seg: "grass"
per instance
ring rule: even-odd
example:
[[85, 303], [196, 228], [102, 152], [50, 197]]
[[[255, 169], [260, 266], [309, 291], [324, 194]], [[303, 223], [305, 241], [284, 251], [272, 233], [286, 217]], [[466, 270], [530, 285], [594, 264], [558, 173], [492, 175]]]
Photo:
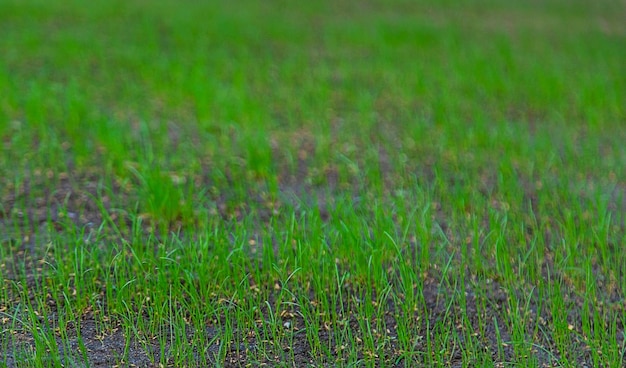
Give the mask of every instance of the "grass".
[[626, 73], [626, 7], [619, 1], [523, 2], [482, 0], [466, 4], [436, 4], [423, 1], [321, 1], [306, 5], [279, 1], [199, 4], [195, 2], [96, 1], [91, 3], [6, 0], [0, 3], [0, 153], [0, 367], [139, 365], [144, 366], [509, 366], [624, 366], [626, 272], [626, 149]]

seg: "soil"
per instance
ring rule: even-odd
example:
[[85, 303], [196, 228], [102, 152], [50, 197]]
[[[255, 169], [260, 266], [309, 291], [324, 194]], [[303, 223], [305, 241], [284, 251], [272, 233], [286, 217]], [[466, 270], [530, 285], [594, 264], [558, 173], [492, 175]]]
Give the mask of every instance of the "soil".
[[[478, 280], [468, 270], [465, 291], [467, 307], [463, 308], [457, 303], [446, 305], [447, 296], [460, 290], [443, 282], [440, 270], [433, 269], [424, 275], [423, 286], [424, 306], [410, 315], [404, 315], [402, 306], [389, 302], [383, 319], [388, 331], [380, 336], [379, 344], [384, 344], [384, 355], [374, 359], [387, 366], [415, 366], [415, 362], [402, 354], [395, 338], [397, 325], [409, 323], [421, 336], [435, 336], [442, 323], [448, 326], [463, 326], [465, 318], [469, 321], [474, 331], [457, 331], [461, 337], [482, 336], [481, 342], [502, 367], [515, 359], [516, 353], [514, 345], [499, 346], [496, 341], [511, 341], [508, 316], [510, 303], [497, 280]], [[55, 178], [56, 186], [42, 185], [44, 175], [19, 188], [7, 187], [1, 194], [4, 211], [0, 211], [0, 234], [6, 234], [0, 240], [2, 246], [17, 247], [14, 253], [27, 268], [36, 268], [41, 249], [41, 234], [51, 231], [63, 232], [68, 221], [87, 229], [97, 229], [104, 220], [95, 200], [99, 195], [105, 208], [111, 208], [112, 199], [99, 193], [96, 177], [87, 176], [78, 178], [65, 174]], [[224, 366], [229, 367], [256, 366], [334, 366], [348, 357], [341, 355], [350, 350], [336, 343], [331, 327], [319, 331], [319, 337], [330, 350], [337, 361], [320, 362], [318, 353], [312, 350], [303, 329], [304, 323], [297, 310], [292, 310], [282, 319], [292, 339], [288, 346], [260, 340], [248, 331], [236, 330], [236, 340], [227, 344]], [[100, 367], [124, 366], [157, 367], [161, 357], [158, 341], [148, 339], [131, 341], [129, 350], [125, 351], [127, 336], [119, 324], [112, 320], [105, 334], [93, 313], [87, 313], [80, 318], [80, 326], [69, 325], [66, 331], [70, 344], [63, 347], [60, 336], [56, 342], [62, 351], [84, 352], [82, 361], [71, 361], [63, 357], [62, 364], [66, 366], [81, 366]], [[560, 354], [550, 332], [552, 320], [551, 314], [540, 300], [532, 298], [528, 301], [527, 332], [536, 336], [533, 353], [542, 366], [559, 366]], [[24, 353], [35, 350], [37, 343], [28, 332], [12, 327], [10, 319], [0, 318], [0, 341], [14, 341], [13, 346], [5, 346], [5, 362], [9, 368], [18, 366]], [[568, 291], [564, 298], [570, 309], [567, 319], [572, 328], [578, 329], [581, 325], [582, 298], [573, 291]], [[206, 350], [198, 354], [199, 361], [215, 362], [220, 351], [219, 341], [210, 342], [218, 333], [216, 325], [209, 325], [204, 335], [208, 338]], [[590, 348], [582, 337], [572, 340], [579, 355], [575, 357], [580, 367], [593, 366]], [[453, 346], [444, 365], [455, 367], [462, 367], [464, 346]], [[345, 322], [353, 332], [359, 332], [359, 320], [349, 311], [355, 306], [348, 303], [341, 308], [345, 311]], [[111, 189], [118, 201], [124, 201], [129, 195], [123, 187], [114, 185]], [[264, 349], [273, 353], [264, 356], [263, 361], [252, 361], [260, 358], [253, 352], [259, 344], [264, 344]], [[218, 199], [217, 207], [223, 217], [233, 216], [225, 202]], [[306, 189], [293, 183], [288, 191], [293, 198]], [[11, 268], [3, 265], [1, 270], [4, 280], [12, 280]], [[416, 339], [416, 351], [427, 351], [425, 339]], [[25, 213], [16, 213], [18, 204], [28, 200]], [[20, 228], [24, 238], [18, 240], [11, 236], [16, 228]], [[10, 310], [10, 301], [0, 302], [0, 311]], [[367, 358], [365, 349], [358, 349], [361, 358]], [[347, 289], [348, 294], [358, 295], [357, 289]], [[173, 359], [168, 359], [166, 365], [177, 365]], [[604, 308], [614, 308], [620, 301], [615, 299], [615, 303]], [[328, 216], [322, 202], [321, 215]], [[426, 310], [430, 320], [420, 318]], [[529, 290], [520, 290], [520, 295], [528, 295]], [[54, 316], [46, 316], [54, 326]], [[37, 283], [36, 277], [31, 277], [28, 282]], [[190, 339], [195, 333], [189, 330]], [[485, 325], [485, 320], [494, 322]], [[477, 343], [473, 337], [471, 343]]]

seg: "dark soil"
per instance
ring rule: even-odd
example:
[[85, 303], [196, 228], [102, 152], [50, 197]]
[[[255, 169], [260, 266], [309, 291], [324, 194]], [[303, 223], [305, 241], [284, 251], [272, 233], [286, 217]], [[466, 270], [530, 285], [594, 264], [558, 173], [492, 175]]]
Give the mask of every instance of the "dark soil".
[[[403, 314], [402, 306], [390, 302], [386, 309], [384, 324], [388, 328], [377, 343], [384, 344], [384, 355], [375, 359], [387, 366], [418, 366], [424, 357], [404, 357], [395, 340], [398, 324], [409, 324], [419, 336], [436, 336], [441, 326], [463, 326], [467, 319], [474, 331], [457, 330], [462, 345], [450, 349], [446, 365], [460, 368], [465, 359], [463, 344], [478, 341], [504, 366], [516, 358], [515, 346], [498, 346], [497, 341], [510, 341], [512, 332], [507, 318], [510, 302], [506, 293], [501, 290], [497, 280], [480, 279], [467, 270], [467, 281], [465, 286], [446, 285], [438, 269], [431, 269], [424, 277], [423, 293], [424, 304], [410, 316]], [[2, 195], [3, 210], [0, 214], [0, 242], [3, 247], [14, 247], [16, 256], [13, 262], [35, 269], [42, 253], [41, 245], [47, 232], [63, 232], [69, 222], [86, 229], [97, 229], [104, 220], [96, 198], [101, 198], [101, 205], [111, 209], [113, 194], [120, 203], [131, 197], [123, 188], [113, 185], [109, 193], [103, 193], [94, 177], [73, 178], [68, 175], [61, 175], [51, 180], [55, 186], [50, 186], [44, 178], [36, 178], [19, 188], [6, 187]], [[219, 355], [221, 343], [226, 367], [257, 366], [334, 366], [349, 357], [341, 355], [349, 350], [335, 342], [332, 326], [319, 331], [319, 337], [337, 360], [325, 362], [320, 360], [320, 354], [312, 350], [303, 329], [305, 324], [298, 310], [291, 310], [283, 318], [293, 339], [289, 345], [279, 344], [256, 337], [249, 331], [237, 330], [235, 341], [221, 342], [212, 340], [218, 333], [218, 324], [208, 325], [204, 335], [207, 346], [198, 348], [202, 351], [197, 353], [199, 365], [214, 363]], [[156, 367], [163, 361], [168, 365], [177, 366], [174, 358], [162, 357], [158, 341], [147, 339], [130, 341], [129, 349], [125, 350], [129, 336], [121, 328], [120, 322], [110, 321], [104, 334], [100, 324], [102, 318], [86, 312], [80, 319], [80, 326], [70, 325], [65, 332], [70, 345], [65, 347], [60, 335], [56, 342], [62, 354], [61, 363], [65, 366], [82, 366], [101, 367], [123, 366]], [[527, 333], [535, 336], [533, 354], [543, 366], [559, 366], [560, 353], [551, 337], [551, 315], [543, 302], [535, 297], [528, 301]], [[27, 331], [21, 330], [5, 313], [0, 320], [0, 341], [3, 341], [4, 361], [9, 368], [18, 366], [26, 353], [34, 351], [39, 345]], [[564, 298], [569, 307], [568, 322], [577, 330], [581, 325], [582, 298], [573, 291], [568, 291]], [[580, 367], [593, 366], [590, 348], [582, 337], [572, 340]], [[350, 312], [353, 305], [347, 303], [343, 306], [345, 322], [356, 335], [360, 329], [357, 317]], [[287, 197], [295, 197], [311, 188], [292, 185], [285, 192]], [[2, 275], [5, 282], [11, 282], [14, 277], [11, 265], [2, 265]], [[218, 201], [217, 207], [224, 218], [233, 217], [233, 209]], [[450, 294], [465, 293], [467, 305], [464, 309], [456, 298], [450, 305]], [[5, 300], [0, 303], [0, 312], [11, 311], [11, 300]], [[425, 340], [417, 339], [416, 351], [428, 351]], [[262, 343], [264, 350], [274, 353], [259, 357], [254, 350]], [[63, 355], [64, 351], [72, 351], [71, 357], [82, 356], [82, 360], [71, 361]], [[50, 325], [56, 325], [55, 316], [47, 316]], [[22, 239], [15, 238], [15, 229], [20, 229]], [[38, 280], [33, 275], [27, 282], [35, 284]], [[358, 295], [359, 291], [354, 287], [347, 292]], [[358, 349], [361, 358], [366, 358], [364, 349]], [[615, 308], [619, 300], [612, 304], [603, 308]], [[529, 290], [520, 290], [520, 295], [528, 295]], [[191, 329], [188, 333], [191, 340], [194, 333]], [[19, 212], [17, 208], [26, 208], [25, 212]], [[430, 319], [420, 318], [426, 314]]]

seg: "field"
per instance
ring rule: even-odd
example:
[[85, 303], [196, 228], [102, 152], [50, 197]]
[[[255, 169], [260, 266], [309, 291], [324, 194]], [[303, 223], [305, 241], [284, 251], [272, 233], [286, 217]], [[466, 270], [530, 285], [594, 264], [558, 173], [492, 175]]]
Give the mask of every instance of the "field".
[[312, 1], [80, 1], [1, 0], [0, 13], [0, 367], [222, 366], [331, 367], [615, 367], [626, 366], [626, 2], [617, 0], [475, 1], [378, 0]]

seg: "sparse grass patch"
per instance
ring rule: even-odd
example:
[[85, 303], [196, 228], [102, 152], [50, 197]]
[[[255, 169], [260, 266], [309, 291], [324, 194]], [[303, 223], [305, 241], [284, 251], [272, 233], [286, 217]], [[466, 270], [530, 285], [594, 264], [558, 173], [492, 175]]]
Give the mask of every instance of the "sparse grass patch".
[[625, 114], [626, 96], [625, 5], [616, 1], [523, 3], [480, 1], [469, 4], [433, 4], [421, 1], [319, 2], [304, 4], [278, 2], [198, 3], [96, 1], [89, 5], [32, 0], [0, 2], [0, 193], [0, 352], [0, 367], [70, 366], [404, 366], [624, 366], [626, 272], [626, 187]]

